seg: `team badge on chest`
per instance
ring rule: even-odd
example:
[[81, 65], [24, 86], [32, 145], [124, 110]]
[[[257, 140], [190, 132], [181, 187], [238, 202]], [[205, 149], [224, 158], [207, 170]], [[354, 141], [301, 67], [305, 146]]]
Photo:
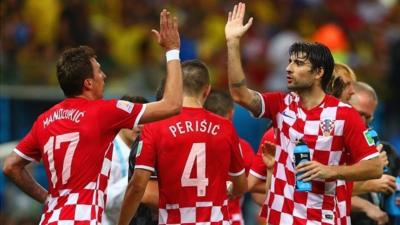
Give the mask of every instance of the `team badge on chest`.
[[327, 137], [327, 136], [331, 136], [332, 132], [334, 129], [334, 120], [329, 119], [325, 119], [320, 122], [320, 127], [323, 134], [323, 135]]

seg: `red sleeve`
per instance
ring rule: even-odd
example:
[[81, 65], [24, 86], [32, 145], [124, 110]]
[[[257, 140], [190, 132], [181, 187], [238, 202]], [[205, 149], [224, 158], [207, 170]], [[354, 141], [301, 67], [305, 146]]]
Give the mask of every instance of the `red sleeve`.
[[373, 143], [368, 143], [367, 134], [366, 136], [367, 129], [364, 124], [360, 116], [353, 108], [349, 108], [348, 113], [347, 111], [346, 116], [343, 133], [345, 149], [349, 152], [350, 158], [350, 163], [352, 164], [362, 160], [370, 159], [380, 155]]
[[268, 93], [264, 93], [261, 95], [262, 103], [262, 111], [258, 117], [261, 118], [261, 117], [265, 117], [273, 120], [274, 122], [276, 114], [279, 112], [280, 106], [282, 104], [283, 104], [284, 93], [278, 92], [272, 92]]
[[105, 130], [114, 129], [118, 130], [122, 128], [128, 128], [130, 129], [137, 126], [145, 110], [145, 105], [138, 103], [134, 103], [127, 101], [121, 100], [117, 100], [98, 100], [102, 101], [97, 104], [102, 104], [99, 109], [99, 121], [101, 125]]
[[250, 168], [252, 164], [253, 159], [255, 155], [254, 151], [250, 144], [246, 141], [243, 139], [239, 139], [241, 152], [243, 157], [246, 174], [246, 176], [248, 175]]
[[231, 144], [231, 159], [229, 173], [230, 176], [238, 176], [244, 173], [245, 172], [244, 165], [244, 161], [241, 154], [240, 149], [239, 140], [238, 136], [235, 131], [232, 125], [230, 129], [232, 130], [230, 140], [232, 141]]
[[29, 161], [34, 161], [39, 162], [41, 159], [41, 154], [42, 154], [40, 150], [41, 148], [37, 142], [38, 138], [36, 136], [36, 125], [37, 123], [35, 122], [32, 128], [29, 132], [19, 143], [13, 151], [21, 157]]
[[152, 124], [146, 124], [143, 129], [141, 135], [141, 141], [139, 142], [137, 151], [135, 169], [140, 168], [140, 169], [144, 169], [153, 172], [155, 172], [155, 166], [157, 154], [156, 153], [157, 150], [155, 145], [157, 136], [153, 131], [152, 126], [153, 128]]
[[274, 138], [274, 132], [273, 128], [271, 128], [267, 130], [263, 136], [260, 142], [260, 146], [259, 147], [256, 155], [253, 160], [250, 170], [250, 174], [260, 179], [265, 180], [267, 175], [266, 173], [267, 169], [266, 166], [263, 161], [262, 157], [262, 153], [261, 144], [268, 140], [269, 141], [275, 143]]

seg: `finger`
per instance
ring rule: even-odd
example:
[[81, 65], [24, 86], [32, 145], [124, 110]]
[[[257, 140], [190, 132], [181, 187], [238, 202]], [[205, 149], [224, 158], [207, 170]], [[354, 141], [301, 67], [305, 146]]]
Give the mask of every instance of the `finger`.
[[171, 16], [169, 11], [167, 11], [166, 16], [167, 25], [167, 29], [169, 30], [173, 28], [173, 23], [171, 19]]
[[253, 22], [253, 17], [251, 17], [245, 25], [244, 27], [246, 31], [250, 28]]
[[[382, 152], [381, 151], [383, 147], [382, 143], [381, 145], [380, 143], [377, 147], [378, 152]], [[385, 154], [386, 156], [386, 151]]]
[[315, 179], [319, 177], [320, 173], [317, 171], [313, 171], [312, 175], [311, 175], [307, 178], [302, 180], [305, 182], [308, 182]]
[[163, 9], [162, 13], [161, 11], [160, 20], [160, 33], [164, 33], [166, 29], [166, 9]]
[[232, 12], [230, 10], [228, 13], [228, 21], [231, 21], [232, 19]]
[[298, 166], [297, 164], [296, 170], [298, 171], [304, 168], [305, 167], [307, 167], [313, 164], [312, 161], [308, 161], [306, 162], [301, 162]]
[[176, 16], [174, 16], [173, 19], [173, 27], [174, 31], [178, 31], [178, 20]]
[[239, 3], [239, 8], [240, 6], [239, 11], [239, 18], [243, 19], [244, 18], [245, 10], [245, 3]]
[[161, 40], [160, 34], [157, 30], [153, 29], [151, 31], [155, 36], [157, 40], [158, 44], [159, 42], [160, 44]]
[[235, 4], [233, 9], [232, 16], [232, 20], [235, 20], [237, 17], [237, 12], [238, 8], [237, 10], [238, 6], [236, 5]]

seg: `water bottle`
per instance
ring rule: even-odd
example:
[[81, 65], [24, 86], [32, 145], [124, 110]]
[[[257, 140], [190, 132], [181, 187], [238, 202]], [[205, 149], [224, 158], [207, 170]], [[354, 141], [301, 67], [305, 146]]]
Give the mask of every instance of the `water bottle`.
[[392, 216], [399, 217], [400, 217], [400, 206], [396, 204], [396, 198], [400, 198], [400, 176], [397, 176], [396, 181], [396, 191], [387, 198], [385, 202], [385, 209], [388, 214]]
[[[308, 147], [301, 139], [296, 145], [294, 149], [294, 157], [295, 167], [301, 163], [305, 162], [310, 161], [310, 152]], [[311, 181], [305, 182], [301, 180], [297, 180], [299, 179], [297, 178], [303, 174], [303, 172], [296, 174], [296, 182], [295, 187], [296, 191], [304, 192], [311, 191], [312, 188]]]
[[[370, 128], [368, 128], [368, 132], [367, 133], [368, 137], [372, 139], [375, 146], [377, 146], [382, 143], [381, 142], [377, 133], [374, 129]], [[389, 173], [389, 169], [388, 166], [384, 166], [383, 171], [386, 175], [387, 174]]]

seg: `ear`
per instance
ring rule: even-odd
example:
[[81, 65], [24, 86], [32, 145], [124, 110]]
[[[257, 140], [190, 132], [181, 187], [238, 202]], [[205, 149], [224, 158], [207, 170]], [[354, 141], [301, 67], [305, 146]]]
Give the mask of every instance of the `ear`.
[[317, 68], [316, 73], [316, 77], [315, 78], [320, 80], [320, 78], [321, 80], [324, 74], [324, 70], [321, 66], [320, 68]]
[[91, 79], [85, 79], [83, 84], [83, 88], [87, 90], [91, 90], [93, 86], [93, 80]]
[[204, 90], [203, 95], [204, 99], [206, 99], [210, 93], [211, 91], [211, 85], [209, 85], [205, 88], [205, 92]]

